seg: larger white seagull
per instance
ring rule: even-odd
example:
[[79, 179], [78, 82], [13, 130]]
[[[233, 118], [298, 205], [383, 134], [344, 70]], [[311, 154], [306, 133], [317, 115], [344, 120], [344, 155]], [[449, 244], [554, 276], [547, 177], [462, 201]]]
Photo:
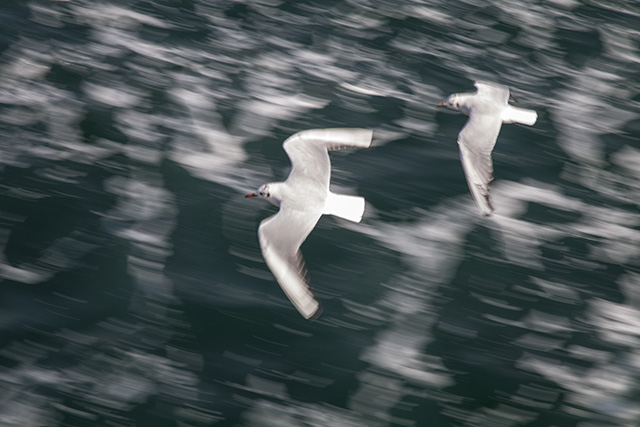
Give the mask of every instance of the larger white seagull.
[[322, 215], [333, 215], [355, 222], [361, 222], [365, 207], [365, 201], [363, 197], [333, 194], [329, 189], [331, 166], [328, 151], [349, 147], [366, 148], [370, 147], [373, 134], [371, 130], [346, 128], [335, 129], [315, 129], [298, 132], [284, 141], [283, 146], [292, 164], [292, 168], [288, 177], [284, 182], [267, 183], [259, 187], [257, 191], [246, 196], [264, 198], [281, 208], [278, 213], [262, 221], [258, 229], [258, 235], [262, 252], [265, 260], [284, 292], [299, 312], [307, 319], [315, 319], [321, 314], [321, 307], [310, 288], [305, 265], [299, 248], [315, 226]]
[[469, 119], [459, 134], [458, 139], [461, 161], [472, 196], [484, 216], [489, 216], [494, 210], [490, 195], [490, 185], [493, 179], [493, 168], [491, 154], [503, 123], [519, 123], [531, 126], [537, 121], [537, 113], [532, 110], [515, 107], [508, 103], [511, 97], [509, 87], [490, 83], [474, 82], [478, 92], [453, 94], [439, 104], [440, 107], [450, 107], [468, 115]]

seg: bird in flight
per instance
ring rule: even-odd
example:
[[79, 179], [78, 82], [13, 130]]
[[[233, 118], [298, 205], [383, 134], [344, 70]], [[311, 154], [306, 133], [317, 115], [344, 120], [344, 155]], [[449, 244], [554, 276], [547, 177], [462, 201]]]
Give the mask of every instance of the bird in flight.
[[493, 167], [491, 154], [503, 123], [519, 123], [531, 126], [537, 121], [537, 113], [532, 110], [515, 107], [508, 103], [511, 97], [509, 88], [506, 86], [488, 83], [475, 82], [476, 92], [453, 94], [439, 104], [440, 107], [449, 107], [468, 115], [469, 118], [458, 136], [458, 142], [461, 160], [468, 184], [474, 200], [480, 209], [483, 215], [488, 216], [494, 211], [490, 195], [490, 185], [493, 179]]
[[305, 264], [299, 248], [311, 232], [322, 215], [333, 215], [359, 223], [365, 210], [365, 201], [363, 197], [335, 194], [329, 190], [331, 167], [328, 151], [350, 147], [367, 148], [371, 145], [373, 133], [371, 130], [351, 128], [338, 128], [334, 129], [315, 129], [298, 132], [284, 141], [283, 147], [293, 165], [285, 182], [275, 182], [262, 185], [255, 192], [244, 196], [263, 198], [280, 207], [276, 214], [262, 221], [258, 229], [258, 235], [263, 257], [282, 289], [299, 312], [307, 319], [316, 319], [321, 313], [321, 307], [310, 288]]

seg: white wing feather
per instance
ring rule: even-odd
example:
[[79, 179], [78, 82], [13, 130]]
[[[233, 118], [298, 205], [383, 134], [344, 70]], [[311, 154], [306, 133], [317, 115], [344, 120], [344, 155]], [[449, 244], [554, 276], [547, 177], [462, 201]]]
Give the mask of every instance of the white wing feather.
[[353, 196], [340, 196], [329, 192], [331, 168], [328, 151], [349, 147], [368, 148], [372, 141], [372, 130], [340, 128], [338, 129], [316, 129], [299, 132], [288, 138], [282, 145], [291, 161], [292, 169], [285, 183], [279, 213], [261, 222], [258, 232], [259, 240], [264, 258], [279, 284], [292, 303], [305, 318], [310, 319], [316, 318], [321, 313], [321, 308], [310, 288], [305, 264], [299, 248], [313, 229], [323, 213], [329, 213], [347, 218], [353, 221], [360, 221], [364, 208], [364, 199]]
[[502, 121], [499, 117], [480, 115], [472, 114], [458, 137], [461, 160], [465, 174], [472, 196], [484, 215], [488, 216], [493, 212], [493, 208], [490, 195], [490, 185], [493, 179], [493, 168], [491, 154], [496, 142], [501, 126]]
[[320, 310], [320, 304], [315, 298], [310, 288], [305, 264], [299, 248], [306, 238], [316, 225], [321, 213], [315, 215], [311, 212], [298, 212], [281, 209], [277, 214], [262, 221], [258, 231], [259, 240], [264, 259], [284, 292], [299, 312], [307, 319], [318, 317]]

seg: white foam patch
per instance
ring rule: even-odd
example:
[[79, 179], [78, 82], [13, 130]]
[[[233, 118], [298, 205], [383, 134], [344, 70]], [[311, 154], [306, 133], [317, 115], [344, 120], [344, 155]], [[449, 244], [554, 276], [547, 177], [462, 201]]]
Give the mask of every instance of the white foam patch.
[[593, 299], [590, 304], [589, 315], [590, 322], [596, 327], [601, 339], [610, 342], [634, 348], [638, 348], [640, 344], [640, 310], [636, 308], [600, 299]]
[[539, 287], [540, 291], [537, 292], [533, 291], [527, 291], [540, 297], [559, 302], [574, 304], [577, 304], [580, 300], [580, 295], [578, 291], [567, 285], [553, 281], [554, 282], [535, 277], [530, 277], [531, 281]]
[[[160, 61], [160, 68], [142, 68], [134, 63], [130, 66], [151, 81], [161, 79], [173, 81], [171, 96], [183, 109], [183, 116], [173, 117], [146, 114], [136, 110], [147, 102], [148, 94], [141, 90], [129, 87], [128, 83], [112, 82], [107, 85], [101, 84], [97, 78], [91, 83], [85, 83], [84, 89], [88, 96], [103, 104], [126, 110], [116, 113], [119, 127], [130, 139], [130, 143], [120, 147], [128, 156], [137, 161], [158, 164], [164, 155], [163, 148], [157, 144], [169, 138], [171, 157], [199, 177], [235, 187], [245, 187], [245, 179], [238, 183], [238, 178], [248, 174], [237, 168], [247, 158], [243, 146], [247, 139], [225, 128], [215, 106], [219, 101], [232, 99], [237, 95], [226, 89], [208, 89], [213, 81], [230, 82], [229, 74], [223, 71], [229, 63], [239, 67], [243, 62], [231, 57], [143, 41], [137, 33], [143, 25], [166, 29], [172, 27], [169, 21], [114, 6], [108, 6], [97, 4], [82, 9], [82, 16], [94, 30], [93, 37], [98, 43], [89, 45], [103, 55], [117, 55], [132, 51], [152, 61]], [[298, 96], [290, 102], [289, 111], [304, 107], [315, 107], [313, 99]], [[163, 73], [162, 64], [178, 64], [186, 71], [182, 74], [171, 71]], [[163, 135], [158, 131], [159, 125], [170, 129], [175, 135]], [[274, 121], [270, 119], [265, 127], [271, 127]], [[216, 68], [216, 63], [226, 65]]]
[[48, 270], [43, 269], [38, 266], [27, 264], [20, 267], [14, 267], [7, 262], [6, 258], [3, 254], [0, 258], [0, 274], [4, 279], [20, 283], [33, 284], [41, 283], [49, 279], [53, 276], [53, 272]]
[[4, 248], [8, 241], [9, 233], [3, 231], [0, 235], [0, 277], [21, 283], [33, 285], [47, 281], [59, 272], [68, 270], [78, 265], [84, 256], [99, 245], [92, 243], [92, 236], [85, 230], [74, 230], [69, 235], [55, 240], [47, 247], [43, 249], [41, 254], [36, 261], [23, 263], [18, 266], [11, 265], [6, 258]]
[[640, 274], [634, 272], [628, 271], [619, 279], [618, 283], [620, 287], [622, 292], [629, 304], [631, 306], [637, 309], [640, 309], [640, 295], [637, 291], [640, 287]]
[[126, 88], [122, 87], [118, 88], [111, 86], [105, 86], [89, 83], [85, 83], [84, 88], [85, 93], [91, 98], [106, 105], [119, 108], [130, 108], [139, 104], [141, 100], [140, 92], [132, 88]]
[[[248, 158], [243, 148], [245, 139], [238, 136], [231, 135], [226, 129], [219, 114], [215, 113], [215, 104], [213, 99], [196, 92], [179, 87], [171, 92], [175, 99], [183, 105], [189, 114], [189, 118], [186, 123], [182, 122], [180, 132], [184, 137], [179, 139], [172, 147], [172, 159], [188, 167], [190, 171], [200, 177], [239, 188], [247, 185], [243, 182], [238, 185], [237, 179], [239, 175], [245, 172], [238, 166]], [[198, 143], [204, 143], [204, 148], [198, 145]]]
[[[573, 407], [587, 413], [595, 412], [621, 422], [635, 420], [640, 416], [640, 410], [630, 396], [633, 392], [637, 377], [640, 373], [640, 364], [633, 362], [637, 356], [632, 352], [626, 355], [620, 350], [614, 358], [613, 353], [573, 345], [570, 349], [572, 356], [592, 362], [587, 366], [571, 364], [532, 354], [525, 354], [518, 363], [521, 369], [534, 372], [559, 384], [570, 392], [567, 397], [568, 402]], [[589, 301], [584, 321], [591, 325], [601, 340], [633, 351], [638, 348], [640, 341], [640, 311], [636, 308], [595, 298]], [[557, 318], [537, 322], [538, 326], [556, 328]]]
[[489, 226], [498, 232], [494, 235], [503, 243], [502, 251], [508, 260], [515, 264], [538, 270], [543, 270], [540, 246], [568, 234], [566, 227], [551, 223], [547, 224], [538, 224], [517, 218], [524, 213], [528, 202], [533, 202], [561, 210], [572, 212], [581, 212], [585, 207], [579, 200], [561, 195], [560, 188], [546, 185], [529, 180], [530, 184], [517, 183], [506, 181], [498, 181], [492, 190], [494, 205], [498, 207]]
[[598, 7], [615, 12], [635, 17], [640, 17], [640, 10], [638, 10], [637, 5], [632, 3], [631, 4], [623, 3], [611, 3], [606, 1], [596, 0], [591, 0], [590, 2]]
[[[297, 66], [306, 73], [314, 77], [333, 82], [348, 81], [357, 78], [358, 74], [350, 70], [337, 66], [338, 59], [334, 56], [315, 52], [309, 52], [305, 50], [297, 50], [292, 53], [298, 62]], [[340, 45], [335, 45], [331, 47], [336, 49], [338, 53], [345, 49]]]
[[[3, 350], [3, 356], [23, 363], [17, 367], [3, 373], [0, 384], [10, 392], [5, 394], [0, 402], [0, 424], [10, 426], [37, 425], [49, 425], [62, 418], [65, 414], [91, 422], [97, 419], [121, 419], [114, 413], [130, 410], [133, 406], [141, 404], [159, 393], [159, 387], [179, 401], [197, 401], [197, 381], [194, 375], [185, 368], [184, 364], [163, 357], [141, 352], [131, 348], [123, 349], [113, 348], [105, 352], [102, 345], [99, 352], [77, 335], [64, 345], [51, 344], [51, 347], [29, 341], [6, 346]], [[60, 367], [56, 370], [39, 368], [37, 362], [50, 356], [54, 352], [62, 352], [65, 356], [78, 359], [78, 364]], [[49, 396], [37, 391], [43, 388], [56, 391], [72, 398], [75, 403], [73, 407], [51, 400]], [[128, 334], [134, 333], [134, 329], [128, 324], [123, 324]], [[60, 337], [71, 338], [69, 334], [62, 330]]]
[[524, 357], [520, 364], [523, 369], [534, 371], [548, 379], [559, 383], [570, 392], [567, 397], [567, 403], [572, 406], [566, 410], [576, 411], [583, 416], [591, 414], [590, 418], [594, 417], [593, 410], [608, 417], [608, 422], [615, 420], [621, 422], [632, 422], [638, 418], [640, 411], [637, 406], [623, 397], [634, 380], [625, 372], [611, 365], [607, 365], [603, 368], [580, 369], [566, 365], [557, 364], [549, 360]]
[[474, 211], [466, 211], [467, 206], [453, 206], [450, 201], [428, 212], [416, 209], [416, 215], [419, 219], [416, 223], [400, 224], [393, 224], [380, 221], [372, 221], [368, 224], [345, 224], [345, 226], [362, 233], [376, 240], [381, 244], [409, 258], [413, 267], [430, 270], [429, 277], [440, 277], [439, 272], [448, 271], [446, 259], [455, 258], [460, 254], [462, 243], [466, 234], [474, 225], [474, 221], [467, 221], [471, 218], [474, 219]]
[[[503, 245], [500, 250], [510, 262], [535, 270], [543, 270], [540, 246], [567, 236], [582, 236], [591, 240], [592, 233], [597, 233], [603, 243], [593, 246], [616, 258], [616, 262], [625, 262], [638, 255], [631, 245], [636, 242], [636, 222], [639, 216], [618, 211], [605, 211], [591, 207], [577, 199], [564, 195], [560, 187], [528, 180], [523, 183], [498, 181], [494, 187], [494, 201], [499, 210], [489, 219], [481, 218], [468, 195], [458, 197], [466, 203], [454, 204], [453, 199], [429, 212], [419, 212], [418, 221], [408, 224], [392, 224], [372, 221], [368, 224], [344, 225], [360, 231], [403, 256], [410, 272], [396, 278], [384, 298], [380, 305], [391, 312], [396, 326], [378, 334], [375, 344], [363, 352], [363, 359], [398, 376], [435, 387], [442, 387], [449, 384], [450, 379], [446, 370], [438, 370], [438, 360], [431, 361], [436, 364], [424, 365], [422, 350], [429, 339], [424, 332], [433, 321], [429, 311], [430, 297], [429, 284], [435, 287], [445, 285], [452, 276], [461, 258], [462, 246], [475, 223], [481, 221], [492, 229], [494, 235]], [[487, 320], [544, 334], [567, 333], [575, 330], [568, 318], [532, 310], [521, 320], [516, 322], [486, 314]], [[526, 212], [527, 203], [536, 203], [558, 210], [576, 213], [576, 221], [567, 224], [543, 223], [538, 224], [518, 218]], [[533, 277], [533, 281], [540, 287], [537, 296], [564, 302], [576, 301], [579, 296], [570, 286], [553, 283]], [[602, 259], [595, 250], [591, 267], [587, 266], [588, 260], [581, 260], [586, 268], [595, 268]], [[525, 345], [537, 347], [545, 345], [557, 346], [562, 344], [535, 340]], [[422, 325], [420, 332], [413, 334], [411, 328], [414, 323]], [[372, 390], [373, 384], [363, 384], [361, 394]], [[608, 217], [609, 224], [593, 223], [600, 217]], [[425, 376], [413, 371], [415, 367], [430, 374]], [[419, 278], [419, 284], [412, 285], [414, 275]], [[625, 241], [629, 242], [629, 247], [618, 247]], [[476, 331], [449, 331], [465, 334]], [[406, 299], [412, 304], [403, 304]]]
[[440, 11], [438, 7], [430, 7], [423, 4], [418, 4], [412, 8], [411, 12], [420, 17], [420, 19], [433, 22], [437, 24], [445, 24], [449, 22], [450, 16]]
[[239, 104], [239, 111], [232, 123], [232, 132], [255, 139], [267, 136], [277, 121], [287, 121], [304, 114], [314, 109], [322, 108], [327, 105], [328, 101], [305, 94], [299, 92], [299, 84], [296, 79], [299, 75], [296, 68], [302, 65], [297, 63], [296, 56], [290, 56], [277, 53], [275, 54], [265, 54], [256, 58], [256, 67], [246, 71], [244, 85], [251, 95]]
[[605, 23], [599, 33], [602, 39], [606, 53], [617, 60], [634, 64], [640, 63], [640, 53], [637, 47], [637, 42], [640, 38], [640, 31], [633, 29], [623, 27], [614, 23]]
[[[2, 135], [4, 141], [21, 140], [21, 145], [0, 142], [3, 154], [0, 163], [29, 167], [23, 157], [90, 163], [121, 152], [138, 162], [157, 165], [164, 153], [158, 144], [165, 131], [167, 154], [197, 176], [243, 191], [265, 181], [271, 170], [258, 157], [249, 159], [245, 144], [271, 136], [275, 129], [311, 123], [305, 115], [332, 103], [374, 113], [371, 96], [401, 99], [404, 116], [395, 123], [383, 125], [387, 137], [411, 133], [423, 139], [436, 133], [435, 104], [446, 95], [417, 72], [411, 62], [436, 57], [442, 69], [453, 69], [471, 81], [480, 78], [509, 83], [528, 105], [551, 106], [550, 118], [559, 131], [559, 142], [573, 163], [563, 174], [606, 199], [637, 204], [639, 159], [636, 147], [624, 147], [610, 159], [619, 170], [603, 171], [606, 162], [601, 135], [620, 134], [623, 125], [639, 116], [631, 99], [638, 91], [637, 84], [624, 77], [625, 67], [638, 63], [638, 29], [623, 28], [624, 20], [603, 24], [601, 33], [606, 61], [588, 60], [584, 68], [567, 65], [553, 37], [560, 18], [576, 3], [555, 1], [556, 7], [522, 1], [489, 3], [500, 11], [500, 22], [520, 28], [516, 43], [537, 50], [537, 62], [515, 61], [520, 52], [492, 46], [504, 34], [486, 31], [497, 19], [465, 14], [446, 0], [401, 3], [381, 0], [374, 7], [366, 1], [351, 1], [352, 15], [330, 17], [346, 34], [317, 35], [309, 47], [288, 39], [285, 24], [295, 17], [275, 8], [279, 0], [254, 2], [251, 9], [272, 21], [254, 29], [242, 27], [214, 3], [198, 2], [193, 7], [209, 21], [215, 35], [192, 48], [146, 41], [138, 34], [143, 27], [173, 29], [172, 20], [101, 3], [69, 2], [63, 15], [42, 5], [33, 6], [35, 21], [56, 28], [63, 19], [93, 28], [82, 50], [63, 41], [19, 40], [3, 56], [0, 96], [16, 108], [1, 110], [0, 119], [7, 127], [40, 125], [52, 133], [44, 135], [26, 129]], [[256, 401], [246, 418], [258, 424], [270, 421], [327, 425], [359, 425], [362, 414], [368, 414], [367, 425], [398, 423], [391, 415], [408, 391], [408, 382], [436, 389], [452, 384], [453, 378], [439, 359], [423, 353], [438, 312], [432, 300], [434, 289], [447, 285], [458, 267], [468, 235], [479, 223], [490, 228], [508, 262], [534, 270], [541, 269], [540, 246], [568, 235], [586, 240], [590, 250], [577, 268], [588, 269], [606, 262], [628, 264], [639, 257], [638, 214], [614, 207], [598, 208], [565, 194], [561, 188], [533, 181], [509, 182], [498, 180], [494, 186], [495, 218], [481, 219], [469, 194], [454, 197], [427, 211], [417, 208], [412, 222], [390, 224], [372, 216], [361, 224], [345, 224], [399, 255], [406, 270], [384, 283], [385, 293], [375, 304], [376, 315], [392, 323], [377, 335], [375, 344], [361, 353], [373, 367], [358, 374], [359, 386], [348, 404], [357, 414], [328, 406]], [[117, 207], [102, 218], [104, 227], [134, 247], [127, 261], [139, 288], [171, 293], [171, 286], [161, 272], [171, 248], [169, 236], [176, 219], [175, 202], [159, 180], [131, 170], [132, 176], [106, 181], [107, 189], [118, 197]], [[112, 365], [122, 369], [95, 385], [94, 375], [65, 371], [62, 377], [36, 371], [9, 380], [31, 390], [35, 382], [60, 387], [64, 392], [95, 393], [94, 407], [124, 409], [154, 394], [154, 384], [195, 399], [195, 379], [164, 359], [126, 354]], [[596, 366], [586, 370], [537, 355], [523, 357], [520, 366], [564, 386], [572, 402], [587, 414], [597, 411], [631, 422], [639, 411], [617, 398], [637, 374], [640, 361], [610, 361], [601, 353], [573, 346], [572, 355], [593, 355]], [[56, 64], [92, 77], [81, 86], [89, 100], [114, 109], [115, 127], [129, 139], [125, 145], [101, 139], [85, 144], [77, 126], [85, 115], [82, 99], [43, 80]], [[639, 340], [637, 312], [624, 305], [595, 303], [589, 307], [589, 322], [611, 343], [636, 349]], [[1, 275], [27, 283], [39, 283], [58, 269], [72, 268], [80, 253], [69, 247], [83, 237], [73, 234], [55, 242], [44, 257], [51, 270], [41, 271], [38, 266], [11, 267], [2, 261]], [[456, 30], [447, 37], [402, 29], [388, 52], [360, 42], [385, 34], [387, 18], [417, 17]], [[38, 425], [53, 415], [36, 395], [18, 396], [1, 410], [3, 422], [17, 414]], [[572, 332], [573, 323], [536, 311], [511, 325], [551, 335]], [[572, 285], [533, 277], [536, 297], [569, 303], [580, 296]], [[522, 218], [530, 203], [579, 215], [571, 223], [533, 223]], [[459, 411], [440, 399], [444, 413], [470, 424], [494, 415], [509, 426], [518, 418], [501, 407], [487, 414]], [[141, 82], [170, 89], [169, 111], [153, 116], [150, 93]], [[278, 398], [283, 395], [281, 384], [249, 376], [248, 388]], [[81, 177], [72, 169], [48, 167], [42, 171], [49, 180], [74, 183]], [[127, 55], [135, 57], [126, 66], [140, 81], [106, 79]], [[538, 340], [533, 333], [521, 342], [531, 348], [558, 348], [559, 342]], [[582, 31], [594, 28], [585, 16], [573, 16], [566, 28]], [[552, 98], [546, 89], [551, 78], [568, 83]], [[630, 295], [637, 278], [629, 273], [618, 284]], [[490, 72], [481, 68], [487, 51], [495, 60]], [[297, 372], [300, 379], [321, 385], [323, 379]], [[366, 307], [347, 302], [348, 309], [366, 316]], [[248, 210], [233, 218], [235, 224], [250, 217]], [[484, 299], [489, 304], [507, 307], [506, 301]], [[464, 7], [484, 7], [488, 4], [472, 0]], [[458, 327], [457, 334], [472, 335], [477, 331]], [[240, 203], [225, 207], [228, 218]], [[320, 82], [308, 93], [304, 82]], [[143, 367], [144, 375], [123, 368]], [[119, 325], [118, 331], [130, 331], [130, 325]], [[517, 396], [525, 398], [531, 393], [518, 390]], [[615, 7], [596, 1], [599, 8]], [[57, 407], [62, 414], [73, 409]], [[78, 411], [74, 416], [92, 416]]]
[[159, 318], [167, 314], [165, 304], [173, 299], [173, 286], [171, 281], [165, 277], [164, 272], [166, 258], [172, 254], [170, 236], [175, 226], [177, 211], [173, 195], [164, 188], [160, 176], [152, 173], [134, 171], [131, 178], [116, 176], [105, 181], [105, 187], [109, 192], [118, 196], [116, 205], [109, 211], [102, 215], [102, 225], [111, 233], [128, 241], [132, 248], [128, 258], [128, 270], [135, 282], [137, 292], [134, 296], [133, 310], [150, 311], [145, 305], [150, 301], [153, 308], [153, 315]]
[[[377, 417], [386, 417], [391, 410], [406, 393], [402, 381], [393, 387], [393, 378], [404, 378], [413, 383], [436, 388], [441, 388], [453, 384], [450, 374], [437, 357], [425, 355], [422, 349], [432, 339], [427, 332], [435, 321], [435, 315], [430, 308], [433, 292], [451, 279], [461, 258], [462, 246], [466, 234], [473, 225], [473, 215], [466, 210], [470, 206], [456, 205], [448, 202], [428, 212], [416, 211], [418, 221], [412, 223], [394, 224], [371, 220], [367, 223], [344, 225], [361, 232], [376, 240], [380, 244], [399, 253], [408, 267], [407, 273], [390, 278], [390, 283], [382, 284], [387, 290], [375, 305], [389, 314], [385, 316], [391, 319], [394, 324], [376, 335], [375, 344], [364, 350], [361, 358], [376, 367], [373, 371], [367, 371], [360, 376], [361, 386], [350, 402], [352, 408], [365, 413], [376, 411]], [[379, 369], [390, 374], [379, 375]], [[378, 396], [374, 401], [370, 396]]]
[[625, 168], [627, 173], [635, 175], [640, 177], [640, 149], [632, 147], [626, 145], [611, 156], [611, 160], [613, 163]]
[[613, 209], [592, 207], [587, 212], [586, 218], [577, 224], [573, 225], [575, 231], [582, 233], [587, 238], [596, 238], [601, 241], [601, 245], [594, 245], [593, 258], [614, 263], [625, 264], [639, 256], [640, 232], [637, 227], [640, 223], [640, 215], [618, 211]]
[[372, 426], [362, 421], [360, 414], [355, 414], [351, 412], [331, 405], [306, 403], [297, 401], [293, 405], [286, 402], [269, 400], [260, 398], [254, 400], [250, 409], [242, 414], [243, 424], [252, 425], [259, 425], [265, 427], [297, 427], [305, 425], [359, 427]]
[[0, 423], [7, 427], [21, 427], [27, 425], [49, 425], [58, 419], [54, 409], [51, 404], [51, 399], [47, 397], [31, 394], [23, 396], [20, 400], [9, 397], [6, 401], [0, 404]]
[[573, 9], [579, 6], [580, 6], [580, 2], [576, 0], [547, 0], [547, 2], [555, 6], [560, 7], [564, 9]]
[[[11, 140], [17, 137], [22, 142], [18, 144], [0, 143], [4, 153], [0, 159], [0, 163], [10, 164], [20, 167], [27, 167], [29, 163], [24, 163], [25, 156], [29, 158], [35, 157], [50, 160], [63, 160], [68, 159], [80, 163], [91, 163], [113, 153], [113, 147], [108, 147], [100, 143], [94, 144], [85, 144], [78, 126], [85, 113], [83, 105], [73, 93], [56, 88], [42, 81], [43, 74], [24, 73], [20, 71], [20, 75], [10, 79], [5, 79], [0, 82], [0, 94], [6, 103], [13, 104], [14, 108], [4, 109], [0, 114], [0, 122], [12, 125], [24, 126], [21, 130], [13, 129]], [[15, 44], [8, 55], [15, 59], [15, 63], [27, 63], [31, 57], [38, 54], [30, 43]], [[46, 127], [47, 133], [35, 130], [28, 125], [37, 125]], [[1, 139], [7, 140], [8, 136]]]
[[[584, 72], [575, 76], [572, 80], [570, 87], [559, 92], [553, 102], [553, 117], [559, 126], [561, 147], [575, 160], [599, 167], [603, 166], [604, 157], [602, 144], [599, 139], [600, 134], [617, 133], [626, 122], [638, 117], [638, 114], [623, 108], [617, 107], [608, 102], [609, 97], [618, 93], [617, 86], [623, 83], [622, 77], [613, 73], [601, 71], [597, 69], [589, 68]], [[598, 116], [598, 120], [592, 119]]]
[[77, 17], [82, 18], [85, 23], [96, 28], [103, 28], [116, 27], [121, 29], [134, 30], [139, 29], [142, 24], [159, 28], [169, 28], [172, 26], [165, 21], [143, 13], [137, 12], [129, 8], [124, 8], [113, 5], [97, 3], [94, 4], [86, 3], [75, 5]]

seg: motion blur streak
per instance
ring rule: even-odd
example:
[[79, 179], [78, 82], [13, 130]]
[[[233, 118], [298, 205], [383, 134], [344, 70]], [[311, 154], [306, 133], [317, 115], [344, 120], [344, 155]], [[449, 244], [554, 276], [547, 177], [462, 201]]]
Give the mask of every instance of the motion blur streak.
[[[514, 1], [386, 0], [369, 1], [207, 0], [71, 1], [27, 0], [3, 3], [0, 18], [0, 286], [0, 425], [13, 426], [181, 425], [326, 426], [627, 426], [639, 424], [640, 336], [640, 143], [640, 7], [637, 3], [593, 0]], [[353, 127], [374, 129], [374, 149], [331, 154], [334, 192], [363, 195], [368, 204], [361, 224], [323, 217], [302, 247], [314, 290], [326, 310], [315, 323], [304, 322], [282, 293], [260, 255], [256, 228], [275, 207], [248, 205], [242, 196], [264, 182], [285, 179], [290, 165], [280, 143], [303, 128]], [[459, 161], [456, 137], [466, 117], [435, 107], [446, 94], [473, 90], [474, 79], [510, 85], [518, 106], [539, 112], [535, 127], [504, 126], [493, 154], [495, 218], [483, 220], [472, 202]]]

